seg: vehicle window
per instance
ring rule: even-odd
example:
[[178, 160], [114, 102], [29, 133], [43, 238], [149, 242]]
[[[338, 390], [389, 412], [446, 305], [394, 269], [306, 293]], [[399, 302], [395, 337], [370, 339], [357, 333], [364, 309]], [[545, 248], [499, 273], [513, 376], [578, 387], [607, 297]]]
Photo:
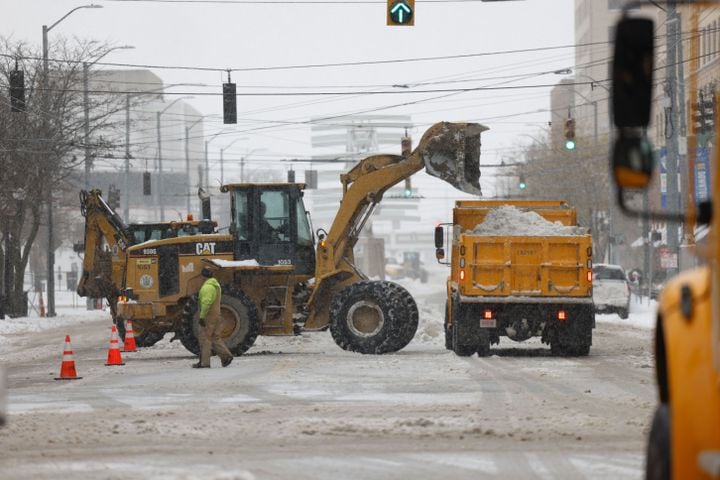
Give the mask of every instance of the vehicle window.
[[248, 240], [249, 236], [249, 225], [247, 192], [243, 190], [238, 190], [234, 192], [235, 196], [235, 204], [236, 216], [234, 220], [236, 227], [236, 235], [239, 240]]
[[287, 191], [266, 191], [261, 193], [261, 211], [265, 210], [264, 214], [261, 213], [260, 226], [261, 241], [280, 242], [288, 242], [290, 238], [288, 227], [290, 223], [289, 212], [289, 200]]
[[312, 235], [307, 216], [305, 212], [303, 202], [298, 199], [296, 205], [297, 217], [298, 239], [298, 244], [312, 245]]
[[605, 268], [600, 267], [594, 270], [594, 278], [598, 280], [626, 280], [625, 276], [622, 270]]

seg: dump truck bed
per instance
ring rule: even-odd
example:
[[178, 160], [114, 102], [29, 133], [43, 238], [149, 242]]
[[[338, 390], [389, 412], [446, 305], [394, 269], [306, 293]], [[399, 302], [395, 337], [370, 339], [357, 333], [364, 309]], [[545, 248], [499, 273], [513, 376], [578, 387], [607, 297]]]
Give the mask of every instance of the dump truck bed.
[[[489, 236], [469, 234], [463, 234], [460, 238], [458, 247], [460, 251], [465, 251], [464, 274], [459, 276], [461, 296], [498, 297], [529, 297], [527, 301], [536, 302], [541, 297], [591, 297], [591, 263], [592, 243], [590, 235], [572, 236]], [[490, 301], [484, 297], [481, 301]], [[512, 298], [513, 302], [521, 299]]]

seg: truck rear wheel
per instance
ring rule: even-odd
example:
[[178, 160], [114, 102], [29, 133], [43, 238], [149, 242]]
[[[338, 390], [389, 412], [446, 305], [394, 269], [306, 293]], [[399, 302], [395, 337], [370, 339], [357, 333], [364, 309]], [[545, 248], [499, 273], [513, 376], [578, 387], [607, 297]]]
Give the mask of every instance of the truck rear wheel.
[[668, 404], [661, 404], [656, 408], [648, 441], [646, 460], [646, 479], [655, 480], [670, 480], [670, 418]]
[[456, 317], [455, 323], [451, 329], [452, 341], [452, 349], [456, 355], [463, 357], [470, 356], [477, 352], [477, 346], [474, 342], [470, 343], [466, 343], [468, 338], [464, 338], [461, 334], [462, 328], [461, 330], [459, 323], [463, 320]]
[[337, 345], [346, 350], [366, 354], [381, 354], [399, 351], [410, 343], [417, 330], [419, 316], [416, 303], [407, 290], [395, 283], [384, 281], [362, 281], [348, 286], [335, 295], [330, 306], [330, 330], [333, 338]]
[[445, 341], [445, 348], [448, 350], [453, 350], [452, 337], [452, 328], [449, 324], [449, 318], [448, 303], [446, 300], [445, 307], [444, 327]]
[[[224, 285], [221, 300], [221, 320], [222, 324], [220, 336], [234, 356], [240, 355], [247, 351], [254, 343], [259, 333], [259, 319], [257, 309], [251, 299], [240, 290], [230, 285]], [[198, 300], [197, 295], [193, 295], [187, 302], [184, 309], [180, 335], [181, 342], [186, 349], [196, 355], [200, 355], [200, 347], [197, 338], [197, 333], [199, 329]]]

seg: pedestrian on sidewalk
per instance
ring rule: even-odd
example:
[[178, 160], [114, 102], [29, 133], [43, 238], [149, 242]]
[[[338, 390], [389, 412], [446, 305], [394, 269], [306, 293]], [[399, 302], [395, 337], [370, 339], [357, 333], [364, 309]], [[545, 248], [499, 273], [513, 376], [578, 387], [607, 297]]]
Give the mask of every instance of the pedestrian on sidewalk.
[[211, 368], [210, 360], [213, 352], [220, 356], [222, 366], [227, 367], [233, 361], [233, 356], [220, 337], [221, 319], [220, 309], [222, 292], [219, 282], [214, 278], [212, 269], [206, 266], [201, 270], [201, 275], [207, 279], [200, 288], [198, 296], [199, 310], [199, 324], [198, 339], [200, 346], [200, 358], [198, 363], [192, 365], [193, 368]]

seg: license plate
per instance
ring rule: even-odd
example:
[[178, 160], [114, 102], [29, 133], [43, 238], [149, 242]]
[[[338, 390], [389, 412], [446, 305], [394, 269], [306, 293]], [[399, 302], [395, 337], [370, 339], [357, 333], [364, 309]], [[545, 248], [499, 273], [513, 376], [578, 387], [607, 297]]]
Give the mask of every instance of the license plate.
[[480, 327], [483, 328], [496, 328], [496, 319], [481, 319], [480, 322]]

